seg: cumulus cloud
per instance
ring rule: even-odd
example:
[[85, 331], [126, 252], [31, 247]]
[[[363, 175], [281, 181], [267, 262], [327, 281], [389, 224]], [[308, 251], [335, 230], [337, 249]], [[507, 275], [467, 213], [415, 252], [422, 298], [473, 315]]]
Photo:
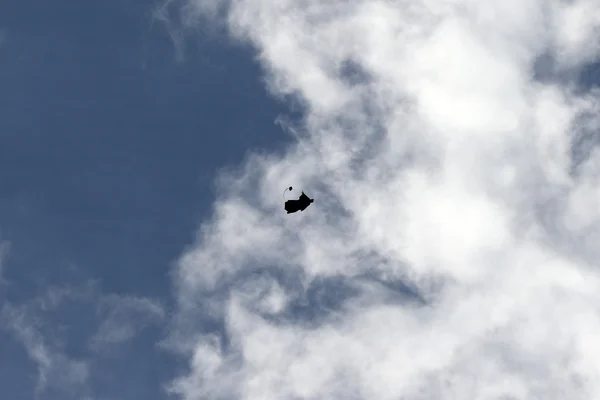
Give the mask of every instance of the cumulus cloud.
[[[252, 155], [240, 170], [222, 175], [213, 217], [201, 226], [196, 244], [183, 254], [176, 270], [178, 309], [174, 322], [172, 345], [189, 357], [189, 371], [172, 382], [171, 390], [183, 399], [459, 399], [600, 398], [598, 381], [600, 280], [598, 274], [600, 223], [600, 152], [580, 147], [598, 131], [598, 92], [578, 89], [573, 77], [599, 55], [600, 2], [590, 0], [426, 1], [359, 0], [348, 2], [239, 0], [228, 3], [227, 21], [232, 37], [252, 43], [266, 73], [267, 88], [276, 96], [292, 96], [304, 106], [303, 120], [284, 127], [299, 140], [284, 155]], [[291, 184], [317, 199], [304, 213], [285, 215], [280, 192]], [[543, 80], [535, 78], [541, 59], [553, 61]], [[189, 320], [219, 321], [212, 330]]]

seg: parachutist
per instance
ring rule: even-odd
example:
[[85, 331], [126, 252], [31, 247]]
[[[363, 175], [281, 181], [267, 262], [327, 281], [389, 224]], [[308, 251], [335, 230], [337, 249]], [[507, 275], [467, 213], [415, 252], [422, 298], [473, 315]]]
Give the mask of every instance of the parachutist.
[[309, 198], [303, 191], [298, 200], [289, 200], [285, 202], [285, 207], [284, 207], [287, 212], [287, 214], [294, 213], [298, 211], [304, 211], [308, 206], [314, 202], [314, 199]]

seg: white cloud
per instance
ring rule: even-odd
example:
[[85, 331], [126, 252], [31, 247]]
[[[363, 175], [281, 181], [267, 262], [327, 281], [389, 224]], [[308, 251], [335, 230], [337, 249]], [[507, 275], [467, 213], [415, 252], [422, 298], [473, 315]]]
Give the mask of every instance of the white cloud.
[[594, 1], [586, 0], [574, 2], [565, 2], [560, 5], [562, 11], [557, 14], [555, 25], [558, 31], [557, 40], [558, 51], [561, 56], [562, 63], [568, 66], [576, 65], [579, 63], [592, 61], [598, 56], [600, 49], [600, 42], [598, 38], [600, 22], [600, 15], [598, 14], [597, 5]]
[[[596, 193], [600, 174], [600, 155], [594, 150], [574, 168], [573, 140], [598, 126], [598, 94], [573, 91], [573, 82], [535, 82], [533, 68], [538, 57], [551, 54], [560, 72], [576, 71], [599, 55], [596, 40], [600, 22], [600, 3], [590, 0], [555, 2], [541, 0], [475, 1], [361, 1], [345, 2], [240, 0], [229, 3], [228, 23], [235, 36], [252, 42], [267, 73], [269, 88], [275, 95], [296, 94], [306, 104], [305, 135], [284, 157], [260, 156], [251, 157], [241, 173], [223, 179], [214, 218], [204, 224], [196, 245], [182, 256], [176, 278], [180, 306], [175, 321], [182, 322], [206, 313], [223, 319], [228, 340], [216, 340], [182, 324], [176, 334], [193, 344], [189, 372], [173, 382], [172, 390], [185, 398], [296, 399], [300, 398], [361, 399], [555, 399], [600, 397], [598, 355], [600, 283], [597, 266], [600, 231], [600, 201]], [[343, 277], [344, 286], [360, 293], [352, 297], [338, 296], [328, 287], [333, 307], [309, 297], [316, 279]], [[317, 199], [304, 213], [285, 215], [280, 192], [290, 184]], [[314, 323], [296, 312], [304, 301], [327, 316]], [[360, 81], [350, 81], [342, 67], [350, 62], [360, 71]], [[401, 285], [415, 290], [415, 302], [389, 293], [407, 291]], [[373, 290], [374, 284], [360, 283], [373, 278], [390, 291]], [[252, 270], [266, 268], [260, 279]]]

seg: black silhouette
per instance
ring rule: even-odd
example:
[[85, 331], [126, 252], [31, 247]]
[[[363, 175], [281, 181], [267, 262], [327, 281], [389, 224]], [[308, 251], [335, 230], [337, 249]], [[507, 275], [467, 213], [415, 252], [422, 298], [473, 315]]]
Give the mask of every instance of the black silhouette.
[[288, 214], [297, 212], [298, 211], [304, 211], [310, 204], [314, 202], [314, 199], [309, 198], [303, 191], [298, 200], [289, 200], [285, 202], [285, 209]]

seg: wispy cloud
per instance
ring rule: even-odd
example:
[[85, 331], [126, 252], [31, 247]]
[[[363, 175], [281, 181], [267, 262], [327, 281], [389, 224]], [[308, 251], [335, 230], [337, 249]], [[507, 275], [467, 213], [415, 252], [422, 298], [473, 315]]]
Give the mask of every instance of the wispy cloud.
[[38, 380], [35, 392], [37, 397], [48, 389], [57, 389], [66, 391], [69, 396], [74, 395], [80, 397], [85, 395], [87, 382], [89, 375], [88, 362], [69, 357], [59, 348], [48, 342], [41, 330], [39, 325], [44, 323], [43, 319], [33, 313], [27, 306], [17, 307], [6, 304], [2, 310], [2, 325], [14, 334], [17, 339], [22, 343], [30, 359], [37, 365], [38, 373]]
[[10, 248], [10, 242], [5, 241], [1, 241], [3, 242], [0, 242], [0, 283], [4, 282], [3, 276], [3, 272], [6, 258], [7, 258]]
[[[242, 0], [228, 3], [228, 20], [232, 35], [254, 44], [272, 94], [296, 96], [306, 107], [302, 124], [285, 126], [300, 139], [284, 156], [252, 156], [239, 174], [223, 176], [213, 218], [202, 226], [196, 245], [181, 257], [176, 278], [179, 307], [172, 344], [187, 344], [191, 371], [173, 382], [172, 390], [183, 398], [297, 399], [302, 398], [407, 399], [600, 398], [597, 336], [600, 332], [599, 211], [600, 155], [596, 149], [575, 161], [577, 137], [593, 134], [598, 122], [598, 93], [578, 90], [569, 78], [599, 55], [600, 3], [590, 0], [555, 2], [542, 0], [474, 1], [361, 1], [347, 2]], [[281, 190], [292, 184], [317, 200], [308, 212], [286, 216], [281, 203]], [[534, 67], [541, 57], [551, 57], [554, 66], [541, 81], [535, 79]], [[188, 322], [208, 317], [222, 322], [214, 332]], [[314, 294], [318, 282], [328, 296]]]
[[[105, 366], [106, 355], [112, 356], [116, 354], [118, 363], [131, 362], [126, 349], [120, 349], [116, 353], [117, 346], [132, 340], [144, 329], [163, 320], [165, 311], [162, 305], [148, 298], [103, 293], [98, 282], [88, 280], [77, 285], [49, 286], [42, 293], [21, 303], [5, 302], [1, 309], [0, 318], [0, 327], [9, 332], [22, 344], [28, 356], [37, 366], [38, 378], [35, 393], [37, 398], [69, 398], [86, 399], [94, 390], [93, 381], [96, 376], [105, 377], [105, 371], [98, 370], [98, 366]], [[145, 361], [138, 358], [132, 365]], [[128, 386], [125, 381], [121, 387]]]
[[113, 295], [109, 295], [104, 297], [99, 301], [98, 308], [99, 319], [102, 321], [96, 333], [91, 339], [91, 345], [94, 350], [105, 350], [107, 346], [112, 346], [124, 343], [130, 340], [148, 325], [154, 323], [161, 322], [164, 316], [164, 311], [163, 307], [150, 299]]

